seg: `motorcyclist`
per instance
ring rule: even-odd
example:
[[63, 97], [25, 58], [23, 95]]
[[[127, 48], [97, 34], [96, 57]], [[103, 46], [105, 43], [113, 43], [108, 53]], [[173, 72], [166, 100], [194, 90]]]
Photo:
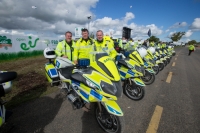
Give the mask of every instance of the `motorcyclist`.
[[96, 33], [96, 38], [97, 38], [94, 43], [95, 45], [95, 51], [103, 51], [109, 54], [109, 55], [112, 59], [116, 59], [115, 58], [117, 54], [117, 53], [113, 46], [111, 41], [109, 40], [105, 40], [107, 39], [103, 38], [103, 32], [102, 30], [98, 30]]
[[57, 56], [67, 58], [71, 60], [72, 61], [74, 61], [73, 54], [75, 43], [72, 39], [72, 33], [69, 31], [68, 30], [65, 34], [65, 40], [62, 41], [58, 43], [57, 47], [56, 48], [55, 52]]
[[74, 63], [77, 64], [78, 64], [78, 59], [90, 59], [90, 52], [93, 47], [93, 39], [89, 38], [89, 33], [87, 29], [82, 29], [82, 38], [79, 39], [76, 43], [74, 49]]
[[105, 35], [107, 36], [102, 37], [105, 39], [103, 40], [109, 41], [110, 41], [110, 42], [114, 48], [114, 42], [108, 34]]
[[121, 38], [123, 39], [119, 41], [119, 47], [122, 49], [124, 49], [125, 44], [127, 44], [127, 39], [124, 37]]
[[150, 44], [151, 47], [154, 47], [155, 44], [154, 41], [151, 41]]
[[162, 46], [163, 49], [166, 48], [166, 43], [164, 42], [163, 41]]
[[162, 44], [162, 42], [160, 41], [157, 46], [161, 48]]

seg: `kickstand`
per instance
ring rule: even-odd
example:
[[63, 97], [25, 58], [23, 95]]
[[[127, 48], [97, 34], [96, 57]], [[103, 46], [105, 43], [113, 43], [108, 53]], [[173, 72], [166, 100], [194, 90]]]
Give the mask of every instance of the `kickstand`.
[[87, 112], [91, 111], [91, 109], [86, 106], [86, 104], [85, 103], [83, 107], [82, 108], [82, 109]]

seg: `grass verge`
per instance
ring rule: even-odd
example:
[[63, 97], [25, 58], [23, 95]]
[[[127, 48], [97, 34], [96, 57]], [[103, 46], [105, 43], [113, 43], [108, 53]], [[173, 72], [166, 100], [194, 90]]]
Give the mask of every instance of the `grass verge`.
[[35, 56], [42, 55], [43, 53], [43, 51], [39, 50], [33, 50], [35, 51], [25, 52], [11, 53], [0, 53], [0, 62], [11, 60], [22, 58], [32, 57]]
[[4, 96], [2, 99], [8, 102], [5, 105], [7, 109], [12, 108], [17, 106], [28, 101], [50, 94], [58, 90], [60, 90], [56, 87], [51, 87], [49, 82], [47, 80], [45, 75], [44, 64], [48, 61], [42, 56], [35, 56], [37, 57], [23, 58], [15, 60], [9, 60], [5, 62], [1, 62], [0, 65], [1, 70], [8, 71], [16, 71], [18, 74], [17, 78], [12, 82], [12, 91]]

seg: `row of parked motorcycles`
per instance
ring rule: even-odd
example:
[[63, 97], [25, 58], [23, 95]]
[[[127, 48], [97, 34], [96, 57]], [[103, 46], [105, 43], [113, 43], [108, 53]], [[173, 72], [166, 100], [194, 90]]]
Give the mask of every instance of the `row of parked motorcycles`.
[[[138, 46], [137, 48], [133, 48], [130, 44], [130, 47], [126, 49], [116, 48], [116, 50], [118, 53], [115, 60], [109, 57], [108, 53], [104, 50], [100, 51], [94, 51], [90, 52], [91, 58], [89, 59], [82, 59], [78, 60], [78, 65], [76, 65], [72, 62], [66, 58], [56, 57], [54, 49], [48, 47], [44, 51], [44, 57], [49, 60], [45, 65], [45, 73], [48, 80], [52, 86], [57, 86], [62, 89], [65, 93], [67, 98], [70, 102], [74, 110], [76, 109], [87, 108], [86, 105], [88, 103], [95, 103], [95, 115], [96, 119], [100, 126], [105, 132], [114, 133], [118, 133], [123, 132], [124, 126], [124, 120], [123, 116], [124, 114], [117, 102], [118, 99], [121, 98], [123, 93], [129, 98], [136, 101], [141, 100], [145, 95], [145, 86], [152, 84], [155, 80], [155, 76], [161, 71], [169, 64], [172, 57], [175, 53], [173, 46], [167, 46], [166, 48], [152, 47]], [[6, 93], [10, 92], [11, 85], [11, 81], [17, 77], [17, 72], [0, 72], [0, 97], [4, 96]], [[4, 106], [5, 102], [1, 100], [0, 117], [0, 126], [5, 122], [6, 118], [6, 110]]]
[[78, 65], [74, 65], [71, 61], [66, 58], [58, 57], [56, 58], [54, 50], [47, 48], [44, 51], [44, 56], [50, 61], [45, 65], [46, 75], [49, 82], [53, 85], [59, 85], [61, 89], [65, 90], [67, 98], [72, 105], [73, 109], [80, 109], [84, 107], [88, 103], [96, 103], [95, 110], [95, 116], [97, 121], [101, 127], [105, 132], [114, 133], [122, 132], [124, 128], [123, 112], [117, 103], [117, 99], [121, 98], [123, 92], [129, 98], [133, 100], [141, 100], [145, 95], [145, 86], [152, 84], [155, 80], [155, 76], [161, 71], [169, 64], [172, 57], [175, 53], [173, 46], [169, 46], [165, 48], [154, 47], [150, 47], [140, 46], [134, 49], [131, 44], [130, 47], [126, 49], [116, 49], [118, 54], [115, 60], [111, 59], [108, 54], [106, 50], [98, 51], [94, 51], [90, 52], [91, 57], [89, 61], [89, 59], [82, 59], [78, 61]]

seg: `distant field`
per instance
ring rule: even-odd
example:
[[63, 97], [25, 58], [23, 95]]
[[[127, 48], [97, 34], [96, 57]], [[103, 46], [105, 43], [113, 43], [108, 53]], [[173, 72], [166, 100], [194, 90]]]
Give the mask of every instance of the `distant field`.
[[9, 102], [5, 105], [8, 107], [13, 107], [18, 105], [23, 102], [24, 102], [40, 97], [58, 90], [56, 87], [51, 87], [49, 83], [47, 81], [45, 76], [44, 65], [48, 60], [46, 60], [42, 55], [38, 56], [36, 56], [29, 58], [22, 58], [8, 61], [0, 62], [0, 70], [9, 71], [15, 71], [18, 73], [18, 77], [13, 82], [13, 86], [12, 91], [3, 98], [3, 99], [8, 101]]

